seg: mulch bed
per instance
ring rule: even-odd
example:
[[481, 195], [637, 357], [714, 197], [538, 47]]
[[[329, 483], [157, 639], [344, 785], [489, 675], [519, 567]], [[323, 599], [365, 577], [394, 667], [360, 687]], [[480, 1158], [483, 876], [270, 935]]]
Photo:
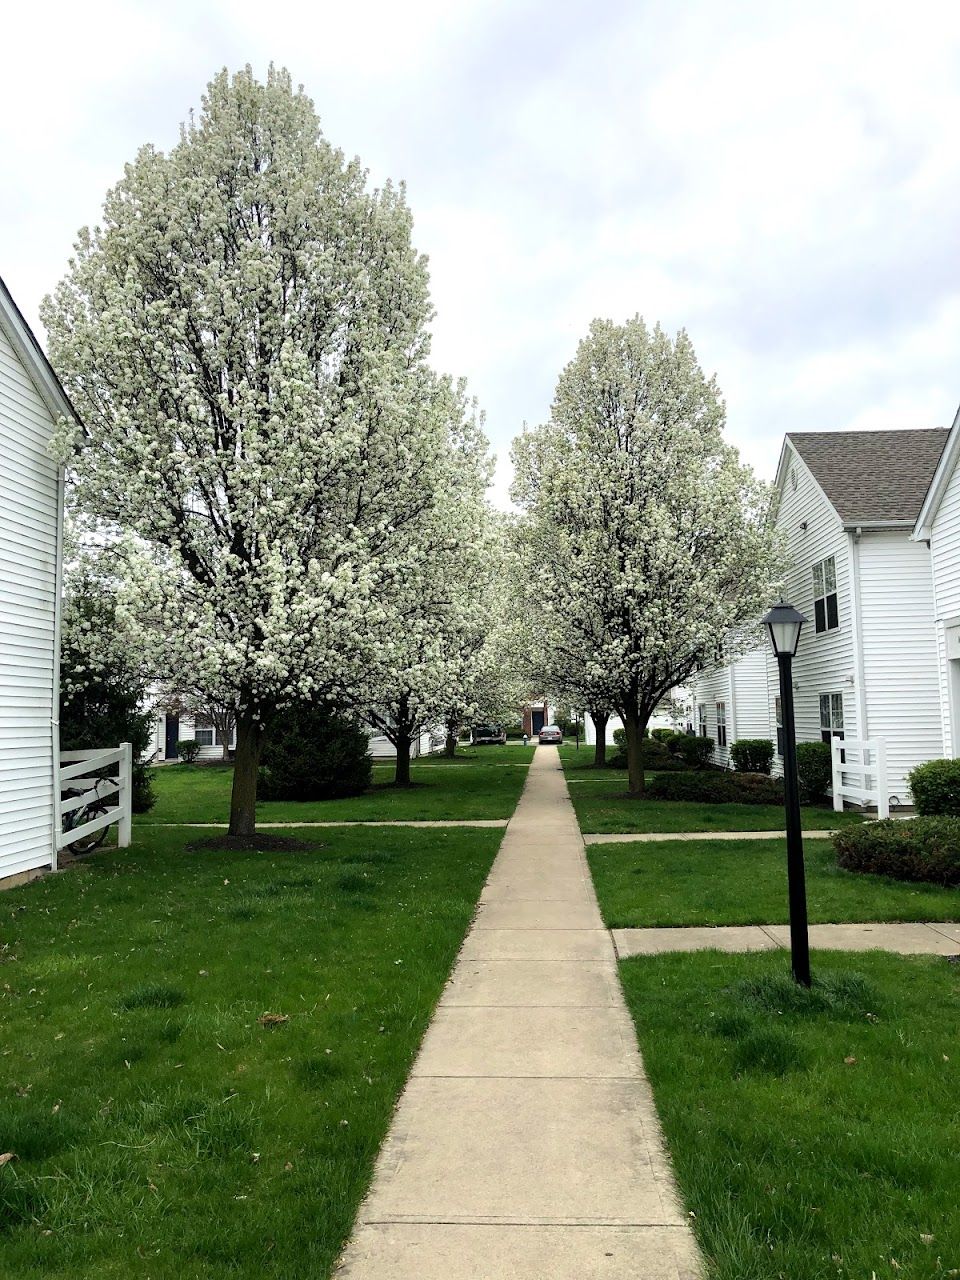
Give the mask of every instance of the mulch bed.
[[256, 834], [249, 836], [234, 836], [225, 834], [192, 842], [186, 846], [189, 851], [217, 851], [298, 852], [305, 851], [318, 846], [292, 837], [263, 834]]

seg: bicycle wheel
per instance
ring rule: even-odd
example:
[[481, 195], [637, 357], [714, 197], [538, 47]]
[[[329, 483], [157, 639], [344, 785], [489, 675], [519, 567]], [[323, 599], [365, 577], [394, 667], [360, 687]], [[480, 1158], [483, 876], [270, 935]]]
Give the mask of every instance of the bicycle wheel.
[[[108, 825], [71, 843], [67, 846], [73, 854], [77, 856], [88, 854], [103, 844], [107, 837], [109, 830]], [[87, 822], [106, 813], [106, 806], [101, 803], [93, 803], [78, 812], [76, 826], [82, 826]]]

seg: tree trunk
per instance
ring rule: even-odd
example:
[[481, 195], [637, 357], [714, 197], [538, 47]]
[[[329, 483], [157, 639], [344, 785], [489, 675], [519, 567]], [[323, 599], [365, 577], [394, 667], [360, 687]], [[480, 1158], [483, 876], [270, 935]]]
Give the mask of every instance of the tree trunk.
[[645, 791], [645, 780], [642, 756], [643, 735], [649, 716], [647, 715], [642, 718], [636, 709], [631, 708], [625, 712], [624, 723], [627, 749], [628, 791], [631, 796], [642, 797]]
[[237, 736], [230, 816], [229, 834], [233, 836], [251, 836], [255, 833], [258, 772], [263, 733], [261, 723], [249, 714], [238, 716], [236, 730]]
[[446, 736], [444, 750], [444, 754], [446, 758], [451, 759], [455, 757], [457, 742], [459, 725], [453, 721], [448, 721], [446, 727]]
[[608, 713], [590, 711], [590, 715], [595, 729], [595, 750], [594, 767], [606, 767], [606, 729], [609, 717]]
[[395, 787], [411, 787], [410, 765], [411, 759], [411, 742], [409, 736], [404, 732], [397, 734], [396, 750], [396, 762]]
[[394, 785], [398, 787], [411, 787], [410, 769], [412, 725], [408, 716], [408, 697], [404, 695], [398, 699], [394, 741], [396, 752], [396, 767]]

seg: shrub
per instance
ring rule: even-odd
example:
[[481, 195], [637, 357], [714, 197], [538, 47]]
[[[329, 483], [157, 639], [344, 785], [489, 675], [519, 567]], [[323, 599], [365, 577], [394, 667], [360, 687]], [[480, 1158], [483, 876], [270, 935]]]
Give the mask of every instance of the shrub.
[[655, 740], [661, 742], [667, 746], [676, 735], [676, 731], [670, 728], [656, 728], [651, 731], [650, 737]]
[[716, 803], [783, 804], [782, 782], [762, 774], [736, 773], [721, 771], [699, 770], [659, 776], [652, 779], [647, 789], [647, 796], [652, 799]]
[[909, 783], [917, 813], [924, 816], [943, 815], [960, 816], [960, 760], [955, 759], [931, 760], [915, 767], [909, 774]]
[[614, 745], [622, 751], [626, 750], [626, 730], [622, 727], [615, 730], [614, 729], [613, 738]]
[[822, 742], [799, 742], [796, 749], [799, 791], [801, 803], [805, 804], [818, 803], [823, 801], [832, 782], [832, 758], [830, 745]]
[[259, 796], [265, 800], [322, 800], [361, 794], [371, 785], [372, 769], [368, 736], [356, 722], [339, 714], [325, 703], [307, 703], [290, 707], [276, 717], [263, 750], [259, 782]]
[[672, 750], [688, 765], [693, 768], [702, 769], [709, 763], [715, 744], [713, 739], [709, 738], [684, 734], [671, 744]]
[[755, 773], [769, 775], [771, 771], [774, 749], [773, 742], [768, 739], [739, 739], [730, 746], [730, 755], [735, 768], [739, 772]]
[[[641, 751], [641, 757], [644, 769], [650, 771], [671, 771], [686, 770], [687, 766], [684, 762], [673, 755], [664, 743], [654, 738], [644, 740]], [[609, 767], [621, 769], [627, 767], [627, 755], [625, 746], [615, 753], [607, 762]]]
[[180, 740], [177, 745], [179, 758], [183, 763], [190, 764], [194, 764], [197, 760], [203, 745], [195, 740], [190, 739], [188, 740]]
[[845, 828], [833, 836], [839, 867], [850, 871], [883, 875], [906, 881], [925, 881], [947, 886], [960, 886], [960, 816], [932, 816], [906, 820], [888, 819]]

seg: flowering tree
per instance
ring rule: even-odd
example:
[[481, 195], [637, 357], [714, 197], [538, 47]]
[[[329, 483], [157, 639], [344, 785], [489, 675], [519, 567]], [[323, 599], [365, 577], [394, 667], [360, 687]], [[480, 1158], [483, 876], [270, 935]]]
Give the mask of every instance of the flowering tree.
[[722, 438], [724, 407], [714, 380], [704, 377], [685, 331], [672, 340], [658, 326], [651, 332], [638, 316], [622, 325], [596, 320], [559, 380], [549, 423], [522, 436], [515, 446], [515, 500], [526, 509], [536, 545], [544, 549], [540, 593], [553, 615], [582, 634], [570, 656], [589, 678], [600, 677], [625, 725], [630, 793], [640, 796], [645, 788], [640, 746], [649, 719], [660, 700], [685, 680], [735, 625], [756, 617], [773, 596], [779, 578], [779, 559], [767, 515], [770, 495]]
[[[518, 522], [515, 533], [516, 555], [513, 566], [513, 588], [522, 642], [518, 645], [528, 686], [541, 688], [553, 703], [588, 711], [596, 729], [594, 765], [604, 767], [606, 758], [606, 726], [613, 708], [617, 705], [617, 687], [600, 655], [605, 641], [604, 619], [594, 600], [584, 597], [574, 603], [569, 590], [572, 584], [567, 573], [568, 542], [548, 519], [534, 518]], [[528, 494], [531, 509], [536, 509], [536, 493]], [[525, 482], [526, 472], [517, 476], [518, 486]]]
[[409, 786], [412, 746], [422, 732], [449, 723], [451, 708], [472, 700], [475, 674], [490, 624], [490, 603], [496, 576], [495, 534], [483, 496], [490, 470], [483, 436], [465, 420], [465, 430], [450, 453], [451, 466], [442, 501], [438, 502], [432, 516], [413, 531], [418, 544], [402, 587], [393, 595], [388, 607], [396, 619], [367, 669], [368, 700], [362, 704], [364, 716], [387, 737], [396, 750], [396, 786]]
[[82, 231], [67, 275], [43, 310], [51, 353], [80, 412], [84, 428], [61, 427], [58, 449], [72, 470], [74, 502], [110, 526], [127, 531], [134, 548], [130, 609], [158, 639], [168, 677], [208, 700], [236, 708], [237, 747], [230, 820], [232, 837], [254, 833], [257, 768], [265, 720], [293, 698], [347, 697], [360, 687], [363, 668], [391, 617], [387, 602], [405, 577], [416, 542], [406, 533], [434, 509], [437, 476], [447, 465], [451, 400], [427, 365], [429, 303], [425, 263], [411, 245], [411, 219], [401, 189], [369, 190], [363, 170], [326, 143], [310, 100], [279, 70], [259, 84], [248, 69], [235, 76], [219, 75], [169, 155], [145, 146], [105, 201], [102, 227]]
[[75, 539], [75, 530], [68, 528], [65, 541], [67, 566], [61, 624], [59, 680], [60, 687], [59, 740], [62, 750], [104, 748], [129, 740], [134, 750], [133, 779], [133, 811], [146, 812], [154, 801], [147, 765], [140, 761], [151, 741], [153, 717], [146, 703], [150, 675], [145, 654], [118, 605], [119, 586], [111, 556], [92, 547], [84, 547]]

